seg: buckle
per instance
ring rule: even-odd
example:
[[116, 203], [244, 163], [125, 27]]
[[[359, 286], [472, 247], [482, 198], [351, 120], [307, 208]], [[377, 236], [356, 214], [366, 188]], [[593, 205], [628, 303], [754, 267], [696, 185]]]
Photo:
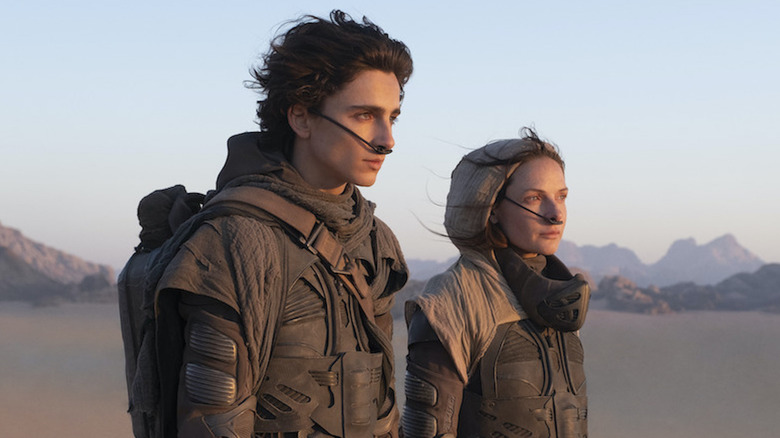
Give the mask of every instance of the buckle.
[[339, 275], [352, 275], [350, 268], [353, 263], [348, 254], [342, 250], [341, 255], [339, 258], [339, 262], [343, 261], [343, 268], [339, 269], [336, 265], [332, 265], [330, 269], [332, 273]]
[[318, 251], [313, 245], [314, 243], [324, 227], [324, 223], [318, 220], [308, 237], [304, 236], [299, 237], [301, 242], [307, 250], [316, 255], [320, 254]]

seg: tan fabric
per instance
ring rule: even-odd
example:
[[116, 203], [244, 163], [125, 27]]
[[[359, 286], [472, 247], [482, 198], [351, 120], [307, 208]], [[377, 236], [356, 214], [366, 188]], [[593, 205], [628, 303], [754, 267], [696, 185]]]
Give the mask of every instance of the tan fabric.
[[471, 249], [459, 247], [457, 239], [470, 239], [487, 229], [491, 208], [501, 188], [512, 174], [523, 162], [496, 164], [509, 160], [518, 154], [535, 146], [531, 143], [521, 139], [497, 140], [464, 156], [452, 173], [450, 190], [448, 194], [444, 223], [447, 234], [462, 251]]
[[486, 230], [492, 206], [501, 188], [522, 162], [510, 162], [520, 153], [535, 147], [533, 143], [520, 139], [495, 141], [466, 155], [452, 172], [451, 185], [447, 200], [444, 223], [447, 233], [461, 252], [461, 259], [444, 273], [429, 280], [423, 296], [406, 304], [407, 324], [416, 308], [421, 309], [444, 346], [450, 354], [464, 383], [486, 350], [495, 333], [496, 327], [503, 323], [527, 318], [523, 312], [501, 273], [492, 250], [488, 248], [474, 248], [459, 244], [460, 241], [472, 239]]
[[499, 270], [495, 261], [473, 252], [467, 252], [445, 272], [430, 279], [425, 288], [424, 294], [416, 299], [408, 301], [406, 305], [406, 318], [408, 324], [413, 313], [419, 309], [423, 312], [442, 344], [449, 353], [455, 364], [460, 378], [465, 384], [479, 360], [485, 353], [495, 333], [497, 325], [526, 318], [515, 297]]

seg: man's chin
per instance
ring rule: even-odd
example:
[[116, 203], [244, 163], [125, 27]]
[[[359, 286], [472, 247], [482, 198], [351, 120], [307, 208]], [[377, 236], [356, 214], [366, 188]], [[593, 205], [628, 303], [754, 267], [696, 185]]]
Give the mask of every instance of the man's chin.
[[361, 187], [370, 187], [374, 185], [376, 181], [376, 176], [372, 177], [374, 178], [364, 178], [351, 182], [355, 185]]

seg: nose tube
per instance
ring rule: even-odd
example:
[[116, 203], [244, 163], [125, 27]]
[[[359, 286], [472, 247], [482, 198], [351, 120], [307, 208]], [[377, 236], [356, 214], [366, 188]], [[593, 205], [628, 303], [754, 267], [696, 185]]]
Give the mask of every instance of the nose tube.
[[376, 154], [385, 155], [392, 153], [392, 148], [382, 145], [375, 145], [370, 142], [366, 140], [356, 133], [347, 127], [335, 120], [330, 117], [323, 114], [317, 110], [313, 108], [309, 108], [310, 112], [330, 122], [362, 142], [371, 150]]
[[508, 197], [504, 197], [504, 199], [517, 206], [535, 215], [553, 225], [561, 225], [565, 222], [558, 220], [556, 216], [551, 217], [547, 217], [532, 210], [524, 206]]

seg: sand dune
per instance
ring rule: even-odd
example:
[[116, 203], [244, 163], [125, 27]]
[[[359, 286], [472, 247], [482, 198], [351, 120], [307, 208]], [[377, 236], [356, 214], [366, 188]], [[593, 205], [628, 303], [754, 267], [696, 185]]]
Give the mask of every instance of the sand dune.
[[[710, 312], [650, 316], [593, 310], [581, 334], [586, 351], [590, 405], [590, 435], [595, 438], [695, 437], [774, 436], [780, 381], [775, 375], [780, 366], [780, 314]], [[130, 438], [132, 434], [126, 408], [122, 351], [117, 312], [114, 305], [96, 304], [70, 304], [52, 308], [34, 308], [22, 303], [0, 303], [0, 435], [4, 437], [55, 436], [59, 438], [107, 437]], [[403, 381], [403, 358], [405, 354], [405, 328], [397, 321], [395, 342], [399, 366], [399, 383]]]

